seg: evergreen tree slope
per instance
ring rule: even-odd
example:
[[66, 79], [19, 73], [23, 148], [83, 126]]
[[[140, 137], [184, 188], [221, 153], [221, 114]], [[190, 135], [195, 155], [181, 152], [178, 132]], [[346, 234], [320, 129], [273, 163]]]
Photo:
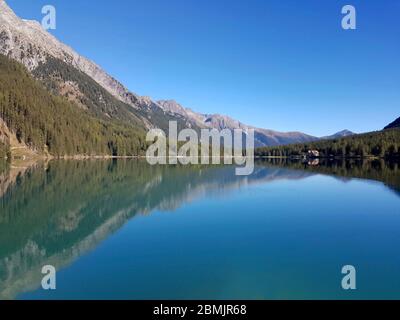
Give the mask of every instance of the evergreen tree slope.
[[135, 96], [131, 97], [132, 101], [135, 100], [135, 104], [130, 105], [117, 99], [89, 76], [70, 65], [54, 57], [48, 56], [45, 62], [40, 64], [33, 72], [34, 77], [44, 83], [47, 89], [54, 94], [66, 97], [70, 101], [74, 102], [83, 108], [88, 110], [97, 117], [104, 119], [115, 119], [132, 126], [147, 128], [153, 127], [157, 127], [167, 131], [169, 127], [169, 121], [177, 121], [178, 127], [182, 129], [188, 127], [188, 125], [183, 117], [165, 112], [156, 104], [149, 99], [146, 104], [143, 97], [141, 101]]
[[[91, 110], [84, 111], [76, 104], [69, 102], [64, 97], [56, 96], [48, 92], [41, 82], [34, 79], [22, 65], [0, 54], [0, 116], [10, 130], [14, 132], [19, 141], [24, 141], [30, 148], [56, 156], [93, 155], [133, 156], [142, 153], [145, 149], [145, 131], [140, 125], [136, 127], [127, 125], [117, 119], [97, 118]], [[0, 144], [0, 155], [7, 151], [7, 147]]]

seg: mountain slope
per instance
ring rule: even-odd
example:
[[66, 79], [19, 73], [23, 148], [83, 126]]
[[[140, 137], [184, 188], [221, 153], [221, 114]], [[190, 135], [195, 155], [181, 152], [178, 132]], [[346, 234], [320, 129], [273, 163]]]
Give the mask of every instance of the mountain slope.
[[63, 61], [88, 75], [114, 96], [120, 100], [134, 107], [139, 108], [138, 102], [139, 97], [129, 91], [120, 83], [101, 69], [100, 67], [93, 62], [79, 55], [71, 48], [58, 41], [54, 36], [44, 30], [38, 22], [34, 21], [23, 20], [17, 17], [13, 11], [8, 7], [4, 0], [0, 0], [0, 22], [1, 26], [0, 35], [0, 54], [8, 55], [12, 58], [21, 62], [31, 71], [38, 67], [40, 63], [46, 62], [48, 55]]
[[176, 120], [179, 127], [191, 127], [191, 124], [187, 123], [180, 117], [176, 118], [164, 112], [157, 104], [145, 97], [141, 97], [128, 91], [124, 86], [91, 61], [81, 56], [72, 49], [59, 41], [53, 36], [42, 28], [38, 22], [19, 19], [7, 5], [4, 0], [0, 0], [0, 53], [5, 55], [25, 65], [31, 73], [46, 84], [54, 94], [65, 96], [71, 101], [76, 103], [84, 109], [88, 109], [98, 116], [127, 121], [135, 127], [139, 124], [147, 128], [157, 127], [166, 130], [168, 126], [168, 120]]
[[175, 117], [165, 112], [157, 105], [150, 100], [142, 99], [146, 106], [139, 109], [134, 109], [127, 104], [117, 99], [108, 92], [89, 76], [64, 62], [58, 59], [52, 57], [48, 57], [45, 62], [41, 63], [32, 73], [35, 77], [43, 82], [46, 86], [48, 90], [54, 94], [63, 96], [72, 102], [78, 104], [81, 108], [89, 111], [101, 119], [114, 119], [135, 127], [144, 128], [158, 127], [168, 131], [168, 123], [171, 119], [177, 121], [179, 128], [187, 127], [187, 123], [180, 117]]
[[[24, 143], [31, 149], [41, 153], [49, 153], [54, 156], [77, 155], [109, 155], [119, 156], [140, 154], [146, 147], [144, 139], [145, 131], [128, 126], [116, 121], [99, 119], [63, 98], [52, 95], [44, 88], [42, 84], [34, 79], [22, 65], [0, 54], [0, 118], [11, 132], [13, 132], [20, 143]], [[6, 140], [6, 144], [10, 144], [10, 139]]]
[[385, 129], [396, 128], [400, 127], [400, 117], [398, 118], [394, 121], [384, 128]]

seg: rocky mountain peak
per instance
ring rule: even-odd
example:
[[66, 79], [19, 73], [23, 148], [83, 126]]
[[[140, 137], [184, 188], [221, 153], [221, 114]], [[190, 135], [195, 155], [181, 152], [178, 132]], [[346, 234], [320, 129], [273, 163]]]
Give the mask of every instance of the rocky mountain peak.
[[349, 130], [345, 129], [332, 135], [323, 137], [321, 139], [327, 140], [328, 139], [335, 139], [342, 138], [350, 136], [355, 135], [355, 133]]
[[93, 62], [77, 53], [70, 47], [62, 43], [47, 31], [43, 29], [40, 23], [36, 21], [24, 20], [17, 17], [4, 0], [0, 0], [0, 53], [8, 56], [22, 63], [31, 71], [35, 70], [40, 64], [46, 61], [48, 56], [61, 60], [89, 76], [116, 98], [136, 108], [138, 107], [138, 96], [128, 90], [120, 83], [108, 74]]
[[157, 101], [157, 102], [164, 111], [177, 114], [184, 116], [188, 116], [187, 115], [186, 109], [174, 100], [159, 100], [161, 101]]
[[5, 1], [6, 0], [0, 0], [0, 14], [1, 16], [6, 15], [12, 16], [13, 15], [15, 16], [14, 12], [12, 10], [7, 4]]
[[336, 134], [336, 135], [347, 136], [354, 135], [354, 133], [349, 130], [346, 129], [341, 131], [337, 133]]

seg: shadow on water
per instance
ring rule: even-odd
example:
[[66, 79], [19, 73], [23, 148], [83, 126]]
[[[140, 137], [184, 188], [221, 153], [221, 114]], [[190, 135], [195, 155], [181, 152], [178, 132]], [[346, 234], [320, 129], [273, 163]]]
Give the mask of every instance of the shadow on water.
[[12, 299], [22, 292], [36, 289], [40, 285], [41, 275], [39, 271], [43, 265], [50, 264], [59, 269], [68, 265], [79, 257], [92, 249], [136, 215], [144, 215], [156, 210], [174, 210], [183, 204], [207, 195], [223, 195], [231, 190], [236, 190], [249, 184], [262, 183], [279, 180], [302, 179], [318, 174], [326, 174], [346, 178], [358, 178], [382, 181], [400, 195], [400, 172], [399, 164], [377, 161], [367, 162], [339, 162], [309, 163], [282, 161], [264, 161], [257, 163], [254, 174], [248, 177], [234, 176], [235, 167], [225, 166], [196, 167], [162, 166], [151, 167], [143, 161], [129, 160], [98, 160], [96, 161], [54, 161], [23, 168], [10, 168], [6, 165], [0, 167], [0, 299]]

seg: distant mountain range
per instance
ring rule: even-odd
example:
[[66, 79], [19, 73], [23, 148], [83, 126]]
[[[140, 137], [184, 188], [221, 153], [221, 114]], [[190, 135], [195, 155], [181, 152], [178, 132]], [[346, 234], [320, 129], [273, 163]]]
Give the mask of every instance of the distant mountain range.
[[254, 129], [255, 133], [255, 146], [272, 146], [297, 142], [305, 142], [318, 140], [319, 138], [299, 132], [281, 132], [259, 128], [245, 124], [226, 115], [214, 114], [204, 114], [198, 113], [188, 108], [185, 108], [175, 101], [173, 100], [162, 100], [157, 102], [158, 104], [164, 111], [183, 118], [189, 122], [200, 128], [214, 128], [219, 130], [228, 129], [232, 130], [237, 129], [241, 129], [246, 132], [250, 129]]
[[254, 129], [255, 133], [255, 144], [257, 147], [266, 146], [274, 146], [295, 143], [299, 143], [316, 141], [322, 139], [333, 139], [353, 135], [355, 134], [347, 129], [326, 137], [317, 137], [298, 132], [281, 132], [259, 128], [241, 123], [241, 122], [225, 115], [215, 114], [204, 114], [198, 113], [189, 108], [185, 108], [174, 100], [162, 100], [156, 102], [164, 111], [183, 118], [201, 128], [214, 128], [219, 130], [226, 129], [234, 130], [235, 129], [243, 129], [245, 132], [250, 129]]
[[[34, 77], [44, 83], [49, 91], [54, 94], [66, 97], [69, 101], [78, 106], [84, 112], [88, 112], [101, 119], [119, 121], [127, 125], [136, 126], [142, 126], [147, 129], [155, 127], [167, 130], [169, 121], [174, 120], [178, 122], [178, 128], [191, 128], [198, 129], [205, 128], [228, 129], [232, 130], [240, 128], [245, 131], [251, 129], [255, 129], [255, 147], [280, 145], [315, 141], [321, 138], [298, 132], [280, 132], [244, 124], [228, 116], [216, 114], [202, 114], [183, 107], [173, 100], [154, 101], [148, 97], [143, 97], [129, 91], [125, 86], [108, 74], [92, 61], [80, 55], [68, 46], [62, 43], [42, 28], [38, 22], [20, 19], [8, 6], [4, 0], [0, 0], [0, 53], [22, 63]], [[346, 130], [322, 139], [335, 138], [341, 136], [353, 134]]]

